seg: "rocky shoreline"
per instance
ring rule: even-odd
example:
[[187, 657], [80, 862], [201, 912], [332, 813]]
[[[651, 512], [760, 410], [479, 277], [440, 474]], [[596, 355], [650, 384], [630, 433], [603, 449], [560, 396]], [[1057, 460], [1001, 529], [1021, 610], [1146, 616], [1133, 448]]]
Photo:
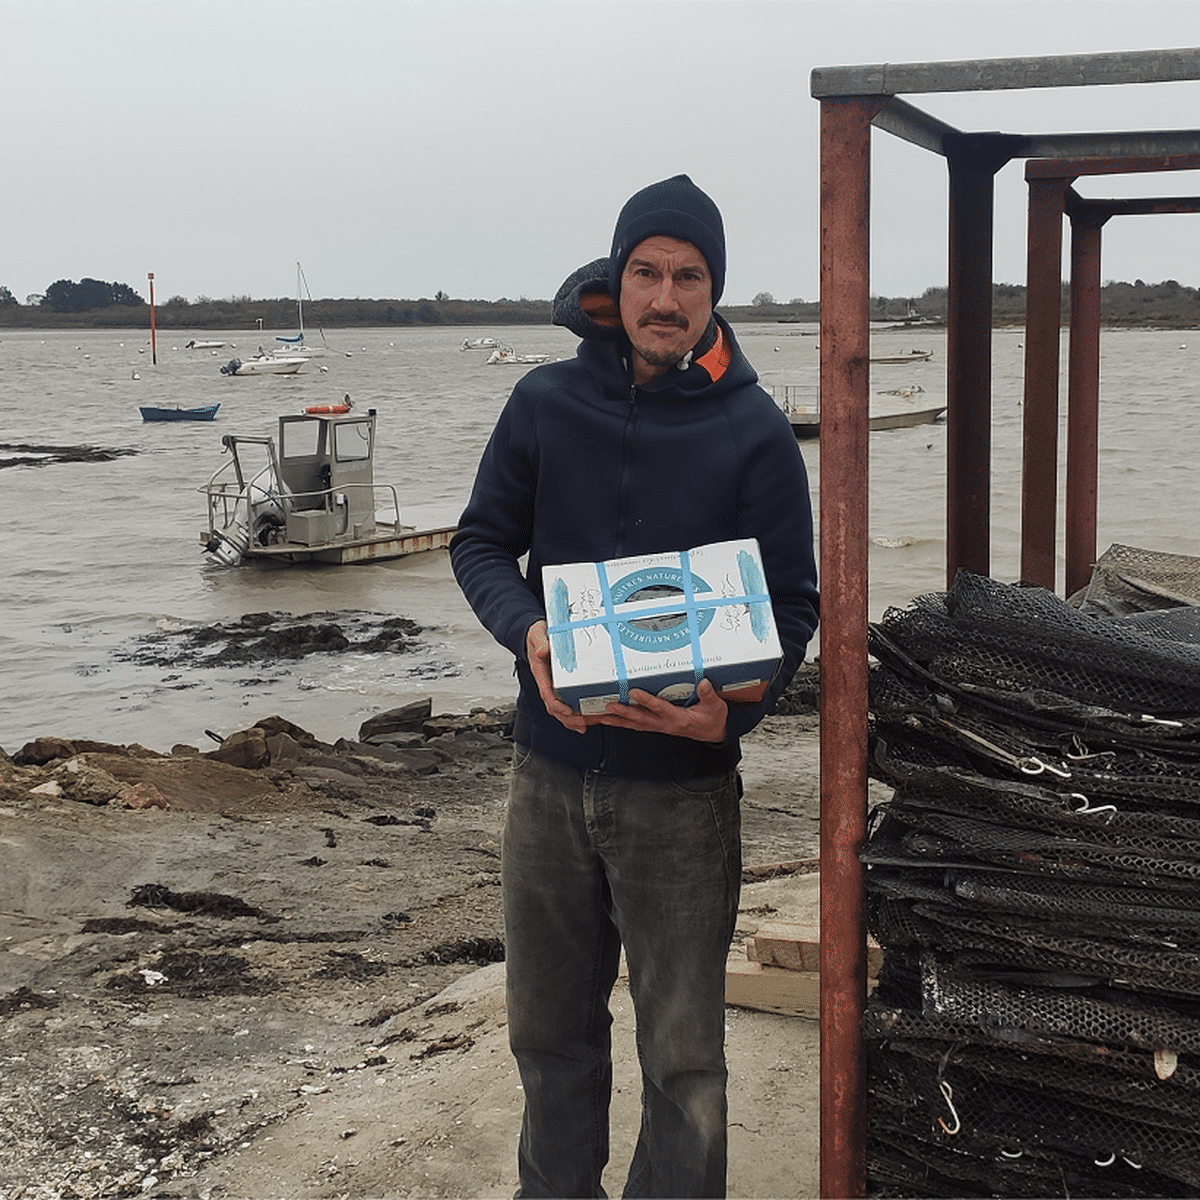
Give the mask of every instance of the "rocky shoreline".
[[[511, 1195], [511, 1182], [478, 1161], [484, 1145], [511, 1159], [512, 1116], [448, 1152], [445, 1126], [421, 1099], [424, 1087], [469, 1101], [485, 1070], [510, 1103], [501, 993], [493, 986], [470, 1001], [445, 990], [504, 971], [498, 856], [513, 715], [508, 708], [437, 717], [423, 699], [366, 721], [354, 737], [328, 744], [277, 716], [257, 721], [209, 750], [179, 745], [170, 752], [45, 736], [0, 759], [0, 1012], [5, 1024], [0, 1091], [0, 1193], [10, 1200], [58, 1197], [290, 1195]], [[816, 854], [815, 683], [810, 677], [746, 742], [744, 811], [747, 911], [755, 910], [756, 870]], [[273, 1163], [273, 1185], [256, 1184], [249, 1165]]]

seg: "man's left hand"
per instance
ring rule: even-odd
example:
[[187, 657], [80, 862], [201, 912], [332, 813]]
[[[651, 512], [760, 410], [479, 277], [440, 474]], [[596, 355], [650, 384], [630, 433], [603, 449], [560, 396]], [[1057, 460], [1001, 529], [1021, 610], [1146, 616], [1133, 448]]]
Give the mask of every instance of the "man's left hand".
[[605, 713], [599, 720], [600, 724], [648, 732], [663, 733], [709, 743], [722, 743], [726, 736], [727, 704], [717, 693], [709, 681], [704, 678], [697, 687], [697, 702], [688, 706], [679, 706], [639, 689], [631, 689], [628, 704], [613, 703], [608, 705]]

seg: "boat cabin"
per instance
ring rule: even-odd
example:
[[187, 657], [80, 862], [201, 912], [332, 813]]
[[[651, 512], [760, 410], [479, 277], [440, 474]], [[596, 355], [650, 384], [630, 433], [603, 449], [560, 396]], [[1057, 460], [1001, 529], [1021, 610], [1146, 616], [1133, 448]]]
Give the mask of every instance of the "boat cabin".
[[355, 538], [371, 535], [375, 527], [373, 456], [375, 437], [375, 409], [361, 415], [287, 415], [279, 418], [278, 455], [278, 476], [285, 501], [286, 541], [310, 546], [326, 543], [344, 536]]

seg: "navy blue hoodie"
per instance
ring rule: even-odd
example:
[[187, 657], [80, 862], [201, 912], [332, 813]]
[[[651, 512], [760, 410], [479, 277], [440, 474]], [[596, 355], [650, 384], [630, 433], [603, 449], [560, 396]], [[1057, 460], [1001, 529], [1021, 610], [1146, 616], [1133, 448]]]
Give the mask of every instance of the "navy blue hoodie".
[[[555, 300], [554, 319], [582, 337], [575, 359], [537, 366], [517, 382], [481, 459], [473, 491], [450, 549], [455, 576], [481, 623], [516, 656], [520, 685], [515, 740], [556, 761], [626, 777], [687, 779], [726, 771], [741, 757], [737, 738], [757, 724], [789, 682], [817, 625], [818, 601], [807, 474], [787, 418], [763, 390], [724, 320], [716, 315], [689, 361], [640, 386], [634, 385], [616, 304], [606, 290], [607, 259], [598, 259], [569, 278]], [[682, 738], [595, 725], [582, 734], [568, 730], [546, 712], [525, 659], [527, 629], [545, 616], [541, 588], [542, 565], [594, 561], [681, 549], [746, 536], [758, 539], [785, 658], [761, 703], [730, 703], [725, 744], [714, 746]]]

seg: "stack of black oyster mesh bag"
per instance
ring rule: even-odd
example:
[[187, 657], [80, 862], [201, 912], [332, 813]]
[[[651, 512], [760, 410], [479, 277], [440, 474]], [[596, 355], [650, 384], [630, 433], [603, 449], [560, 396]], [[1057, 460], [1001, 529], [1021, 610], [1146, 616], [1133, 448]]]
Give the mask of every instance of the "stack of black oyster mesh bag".
[[961, 573], [949, 592], [924, 596], [871, 627], [871, 772], [895, 790], [873, 813], [866, 847], [868, 928], [885, 950], [883, 969], [864, 1018], [869, 1082], [868, 1180], [874, 1196], [1200, 1196], [1200, 561], [1115, 547], [1098, 563], [1092, 589], [1066, 603], [1047, 591]]

